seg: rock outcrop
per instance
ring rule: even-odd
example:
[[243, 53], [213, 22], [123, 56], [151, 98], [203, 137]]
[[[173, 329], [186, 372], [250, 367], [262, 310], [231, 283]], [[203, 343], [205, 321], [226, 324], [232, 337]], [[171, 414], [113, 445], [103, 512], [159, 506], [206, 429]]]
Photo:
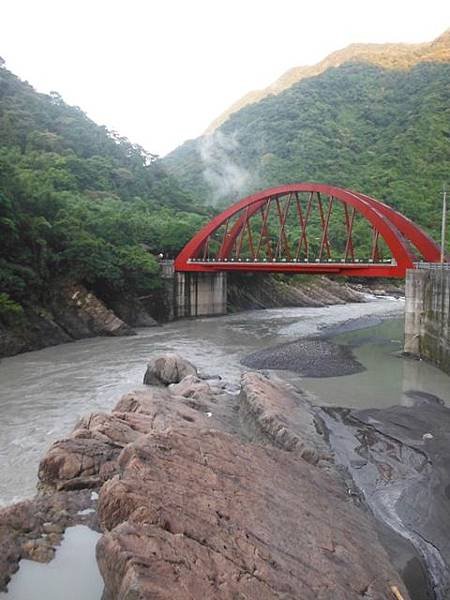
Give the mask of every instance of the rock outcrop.
[[195, 367], [177, 355], [164, 355], [151, 359], [151, 376], [158, 384], [123, 396], [111, 413], [97, 413], [81, 418], [68, 438], [52, 445], [39, 468], [40, 492], [35, 500], [0, 512], [0, 586], [5, 584], [22, 556], [44, 561], [50, 558], [65, 526], [86, 517], [95, 528], [95, 515], [85, 515], [84, 507], [92, 507], [99, 489], [98, 515], [103, 533], [97, 548], [97, 558], [105, 583], [104, 600], [211, 598], [261, 600], [290, 599], [379, 600], [390, 597], [392, 586], [396, 586], [405, 600], [409, 597], [379, 540], [371, 517], [354, 504], [329, 454], [320, 419], [306, 397], [280, 381], [255, 372], [243, 375], [241, 396], [228, 392], [225, 382], [198, 377]]
[[[82, 418], [76, 425], [70, 437], [54, 443], [40, 463], [38, 475], [40, 489], [44, 491], [98, 488], [116, 472], [117, 462], [121, 450], [144, 434], [165, 431], [173, 427], [184, 427], [217, 428], [225, 431], [236, 432], [236, 425], [232, 405], [236, 402], [235, 397], [229, 396], [216, 381], [214, 386], [194, 376], [188, 375], [180, 383], [169, 388], [152, 387], [127, 394], [121, 398], [111, 413], [94, 413]], [[160, 357], [163, 365], [167, 354]], [[178, 356], [180, 369], [183, 362]], [[186, 361], [186, 366], [191, 364]]]
[[248, 275], [242, 274], [234, 274], [228, 278], [228, 304], [231, 311], [235, 311], [251, 309], [289, 307], [319, 307], [336, 304], [343, 304], [351, 302], [365, 302], [364, 290], [359, 291], [347, 284], [335, 281], [326, 277], [317, 276], [304, 278], [303, 280], [292, 283], [263, 275], [253, 273]]
[[56, 296], [52, 304], [52, 311], [59, 325], [74, 339], [96, 335], [109, 335], [113, 336], [130, 335], [134, 333], [131, 327], [114, 314], [112, 310], [108, 309], [102, 301], [80, 284], [73, 284], [64, 286], [61, 292], [61, 297]]
[[[132, 327], [151, 327], [158, 326], [158, 322], [149, 314], [141, 301], [137, 298], [125, 293], [118, 296], [114, 296], [107, 299], [107, 304], [120, 319]], [[154, 302], [159, 304], [166, 299], [160, 298], [155, 298]]]
[[182, 600], [192, 598], [303, 599], [357, 600], [363, 597], [382, 600], [389, 597], [390, 586], [400, 584], [385, 552], [380, 546], [369, 520], [351, 505], [342, 487], [334, 480], [294, 454], [271, 448], [240, 443], [234, 436], [216, 431], [196, 429], [176, 430], [144, 436], [124, 449], [119, 460], [120, 474], [102, 486], [99, 502], [99, 516], [106, 531], [97, 547], [98, 563], [105, 582], [107, 599], [124, 600], [131, 597]]
[[[0, 357], [12, 355], [22, 352], [41, 348], [93, 336], [116, 336], [131, 335], [135, 333], [131, 327], [121, 319], [98, 298], [81, 284], [65, 284], [54, 287], [49, 294], [51, 300], [44, 306], [25, 307], [24, 313], [8, 326], [0, 321]], [[150, 324], [154, 324], [152, 319]]]
[[296, 452], [305, 460], [313, 464], [323, 463], [330, 460], [329, 450], [322, 433], [322, 426], [315, 410], [305, 394], [296, 391], [290, 386], [273, 375], [269, 378], [261, 373], [249, 372], [243, 374], [241, 382], [240, 405], [241, 416], [253, 439], [268, 442], [284, 450]]

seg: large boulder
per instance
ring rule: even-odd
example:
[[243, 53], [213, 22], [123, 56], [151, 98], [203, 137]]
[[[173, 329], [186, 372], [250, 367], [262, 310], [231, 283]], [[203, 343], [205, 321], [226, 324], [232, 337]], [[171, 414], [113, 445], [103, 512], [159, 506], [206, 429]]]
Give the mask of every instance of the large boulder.
[[188, 598], [267, 600], [284, 599], [382, 600], [391, 597], [391, 586], [397, 586], [405, 599], [409, 597], [378, 540], [369, 518], [353, 506], [341, 485], [336, 480], [291, 452], [238, 442], [238, 437], [216, 431], [192, 428], [142, 436], [124, 449], [119, 460], [120, 474], [107, 482], [100, 491], [99, 514], [105, 532], [97, 547], [97, 559], [105, 584], [105, 600], [123, 600], [131, 598], [157, 598], [161, 600], [184, 600]]
[[178, 383], [185, 377], [189, 375], [197, 375], [197, 369], [187, 360], [175, 353], [165, 353], [150, 358], [144, 378], [144, 384], [149, 385], [168, 385], [174, 383]]

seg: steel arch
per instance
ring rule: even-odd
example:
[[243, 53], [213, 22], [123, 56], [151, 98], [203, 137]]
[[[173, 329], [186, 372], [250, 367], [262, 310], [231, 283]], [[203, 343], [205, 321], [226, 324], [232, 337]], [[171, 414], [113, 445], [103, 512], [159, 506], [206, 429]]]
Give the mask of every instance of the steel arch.
[[[404, 277], [407, 268], [412, 268], [417, 258], [412, 251], [412, 247], [416, 248], [419, 254], [419, 259], [435, 263], [440, 253], [440, 248], [434, 241], [410, 220], [387, 205], [367, 195], [325, 184], [309, 183], [295, 183], [276, 187], [258, 192], [243, 199], [226, 209], [207, 224], [188, 242], [175, 260], [175, 271], [193, 271], [202, 272], [225, 270], [280, 272], [291, 272], [338, 273], [344, 275]], [[235, 262], [228, 262], [231, 251], [246, 226], [250, 233], [249, 220], [266, 205], [269, 207], [271, 201], [275, 200], [279, 209], [279, 199], [289, 194], [297, 194], [305, 192], [315, 193], [320, 201], [320, 194], [324, 194], [343, 203], [347, 214], [347, 207], [351, 207], [365, 218], [382, 238], [389, 248], [395, 261], [395, 265], [388, 265], [351, 263], [341, 264], [318, 263], [308, 265], [288, 260], [282, 264], [270, 261], [245, 263]], [[217, 257], [211, 262], [199, 260], [199, 254], [211, 235], [238, 213], [242, 213], [224, 238]], [[321, 244], [328, 241], [325, 232]], [[282, 227], [280, 236], [285, 235]], [[281, 225], [281, 212], [279, 215]]]

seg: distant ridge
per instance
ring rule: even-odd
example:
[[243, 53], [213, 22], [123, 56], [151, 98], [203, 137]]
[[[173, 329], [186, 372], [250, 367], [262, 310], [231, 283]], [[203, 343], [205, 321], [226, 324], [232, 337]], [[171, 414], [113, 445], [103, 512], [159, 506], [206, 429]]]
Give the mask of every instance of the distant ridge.
[[232, 115], [247, 105], [255, 103], [270, 95], [277, 95], [303, 79], [319, 75], [331, 67], [336, 67], [350, 61], [364, 62], [390, 69], [407, 69], [421, 62], [450, 62], [450, 27], [440, 36], [431, 42], [416, 44], [397, 43], [377, 44], [353, 44], [332, 53], [315, 65], [294, 67], [285, 72], [280, 78], [264, 89], [251, 91], [234, 103], [224, 112], [212, 122], [204, 134], [211, 134]]

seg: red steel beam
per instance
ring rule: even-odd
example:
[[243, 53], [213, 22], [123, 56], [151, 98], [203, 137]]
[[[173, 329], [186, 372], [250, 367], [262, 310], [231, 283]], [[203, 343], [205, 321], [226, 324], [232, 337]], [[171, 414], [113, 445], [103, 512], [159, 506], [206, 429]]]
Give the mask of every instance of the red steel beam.
[[281, 254], [281, 247], [283, 244], [287, 256], [290, 261], [291, 257], [290, 249], [287, 238], [285, 232], [285, 225], [288, 211], [289, 211], [291, 199], [292, 194], [289, 194], [284, 211], [282, 211], [280, 206], [279, 197], [276, 198], [277, 213], [278, 215], [280, 226], [277, 244], [276, 248], [275, 255]]
[[330, 196], [329, 200], [329, 204], [328, 208], [327, 213], [323, 227], [323, 233], [319, 253], [319, 260], [321, 260], [323, 251], [325, 245], [327, 249], [327, 255], [329, 259], [331, 256], [330, 248], [328, 238], [328, 231], [330, 218], [333, 205], [333, 196]]
[[347, 203], [346, 205], [344, 202], [345, 221], [347, 232], [347, 238], [345, 250], [345, 260], [347, 260], [350, 253], [352, 260], [354, 260], [354, 252], [352, 236], [353, 226], [356, 209], [353, 207], [351, 216], [349, 219]]
[[297, 202], [297, 205], [299, 213], [299, 217], [301, 224], [301, 228], [302, 230], [297, 249], [296, 254], [296, 259], [298, 259], [300, 255], [303, 241], [305, 242], [305, 254], [307, 259], [309, 255], [309, 246], [307, 236], [307, 227], [309, 219], [311, 212], [313, 197], [314, 192], [310, 192], [307, 206], [306, 211], [304, 218], [301, 217], [301, 202]]
[[425, 232], [406, 216], [392, 208], [386, 204], [367, 195], [357, 192], [351, 192], [367, 202], [379, 212], [387, 217], [397, 228], [417, 249], [420, 253], [423, 259], [428, 262], [440, 262], [440, 246]]
[[196, 272], [218, 272], [222, 271], [267, 272], [313, 274], [331, 274], [347, 276], [364, 277], [403, 277], [403, 275], [399, 270], [397, 265], [365, 263], [311, 263], [279, 261], [275, 262], [268, 261], [262, 262], [248, 260], [234, 261], [227, 261], [205, 262], [198, 259], [194, 262], [189, 263], [189, 271]]
[[265, 210], [263, 205], [260, 209], [262, 220], [262, 224], [260, 232], [260, 237], [258, 242], [257, 251], [257, 257], [259, 257], [262, 241], [264, 239], [266, 240], [267, 250], [269, 257], [272, 258], [272, 253], [270, 245], [270, 241], [267, 238], [267, 222], [269, 214], [270, 206], [270, 200], [266, 202], [266, 206]]

